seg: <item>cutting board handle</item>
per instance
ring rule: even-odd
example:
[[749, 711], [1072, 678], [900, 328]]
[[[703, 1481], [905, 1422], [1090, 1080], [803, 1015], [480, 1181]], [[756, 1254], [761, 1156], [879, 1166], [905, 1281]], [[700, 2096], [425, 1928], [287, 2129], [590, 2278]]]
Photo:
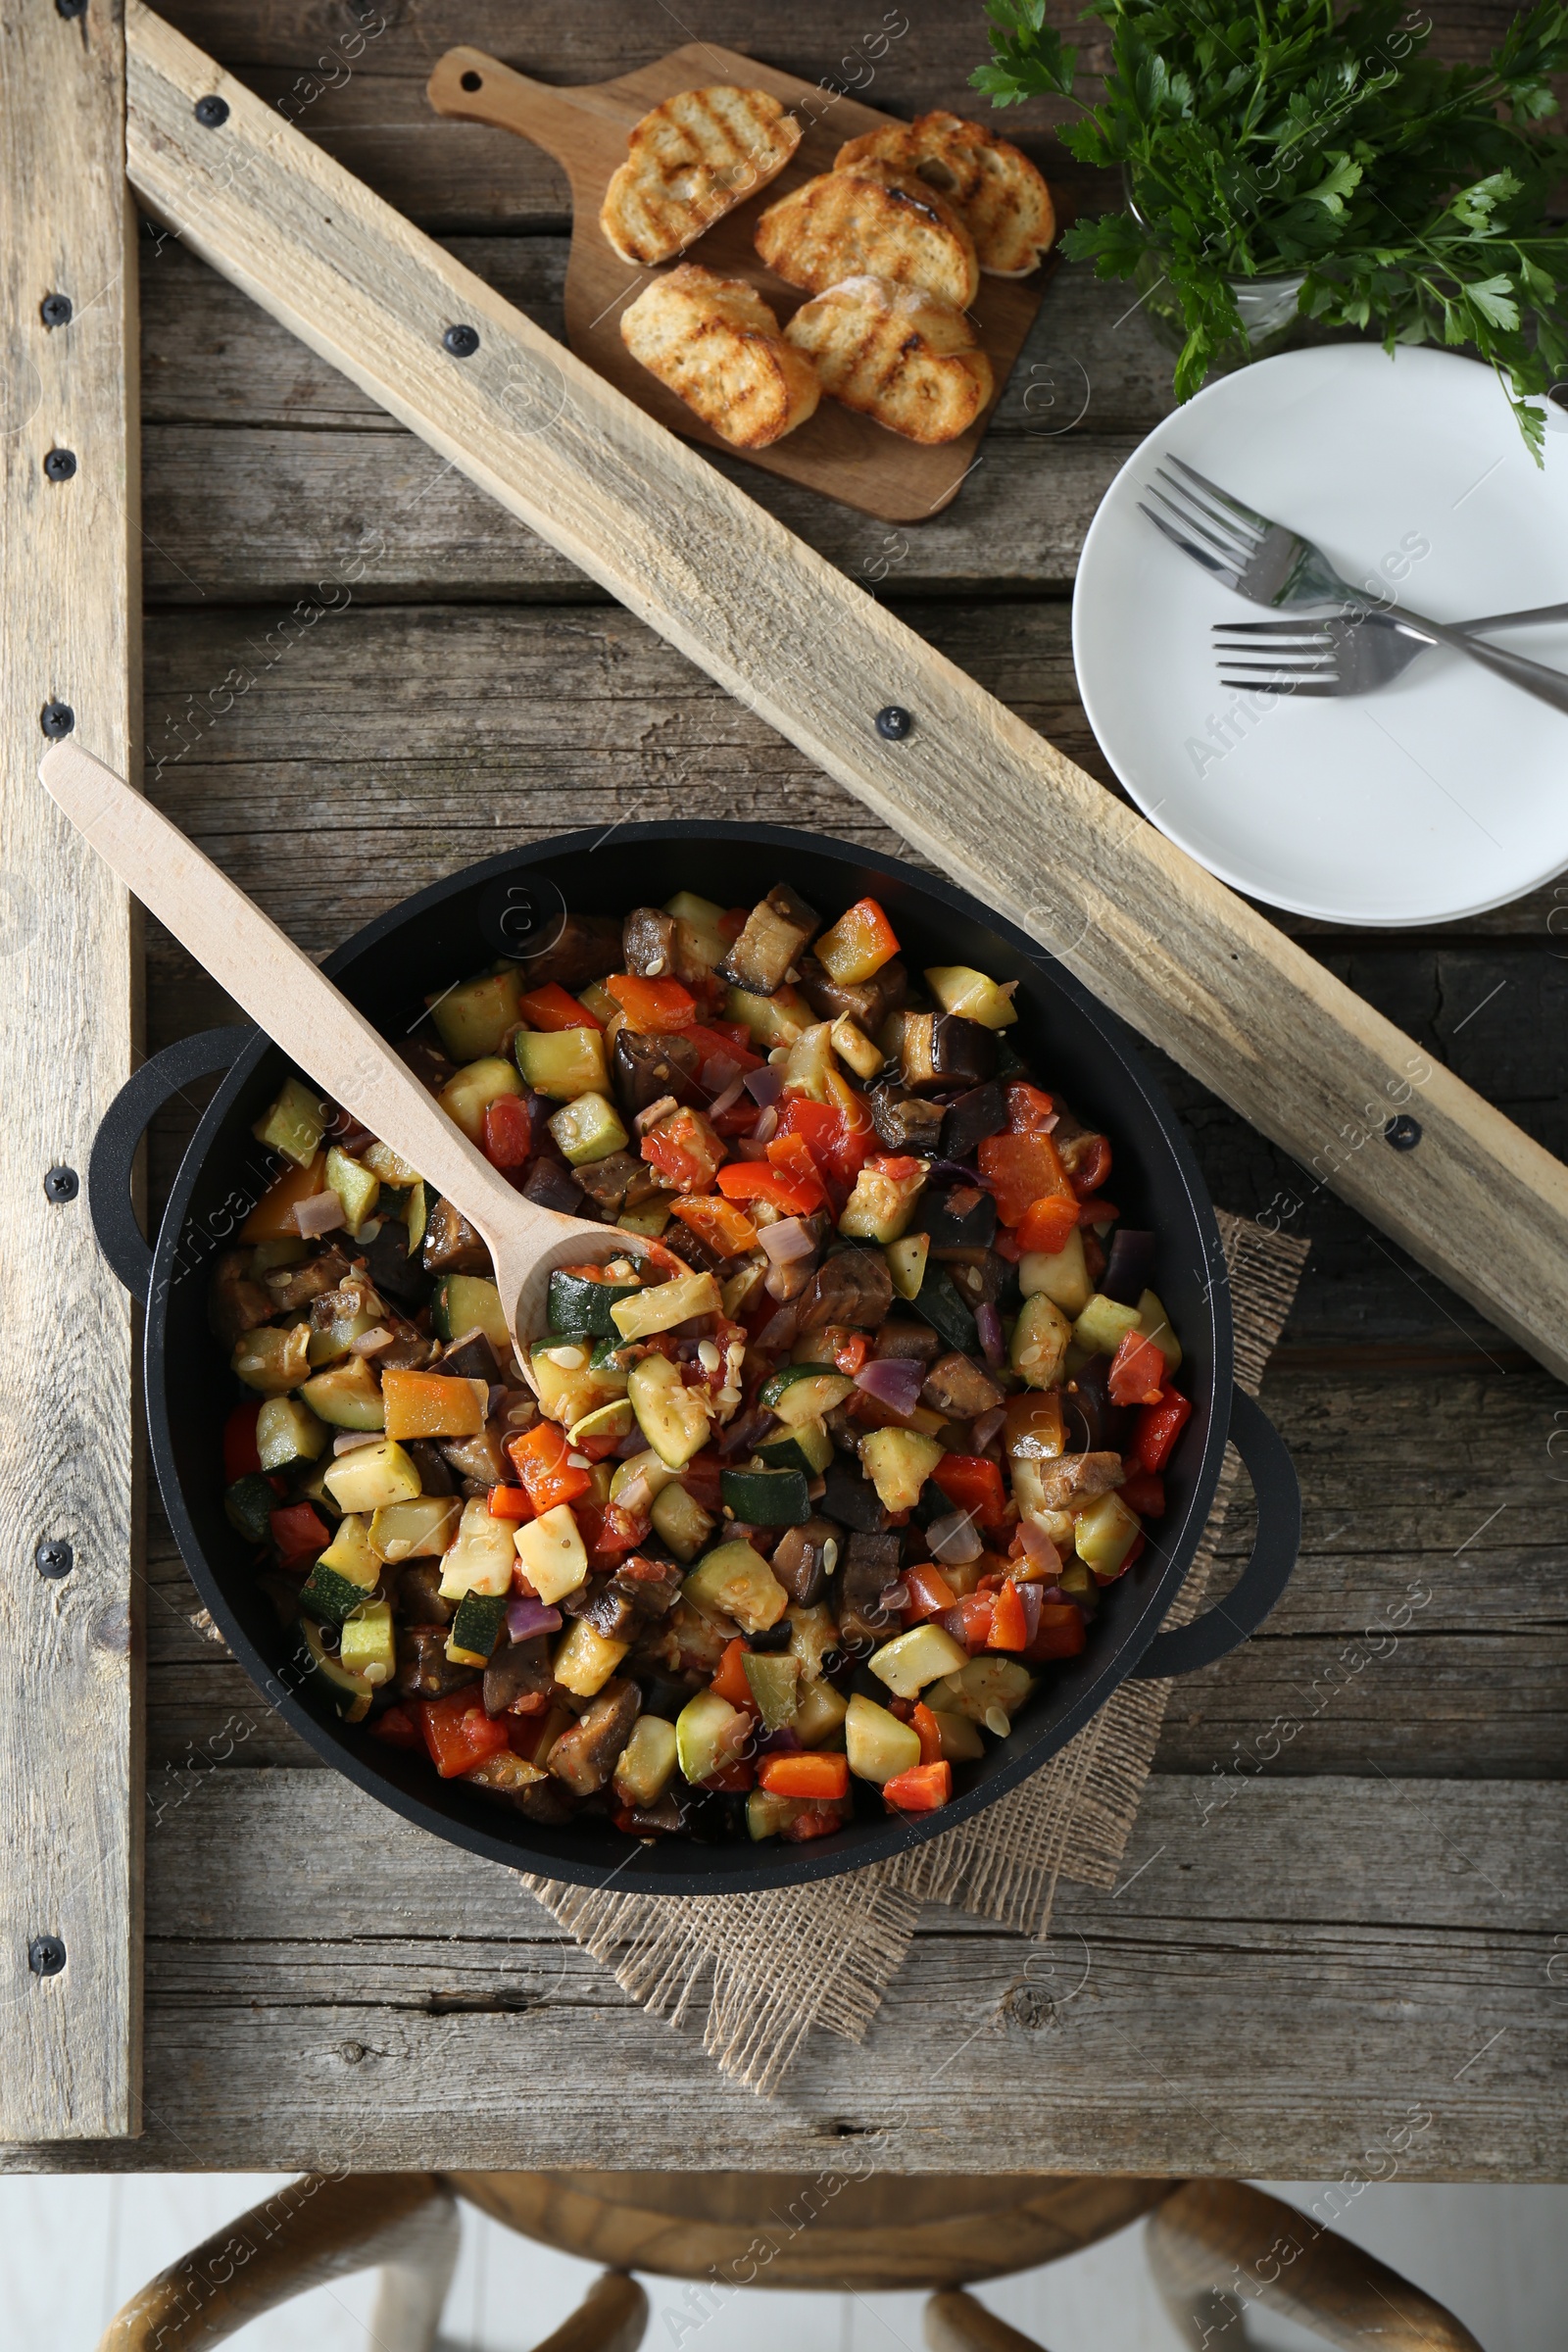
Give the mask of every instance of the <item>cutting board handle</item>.
[[426, 86], [432, 108], [444, 117], [480, 122], [526, 136], [570, 172], [582, 145], [584, 115], [605, 114], [623, 127], [626, 117], [625, 102], [608, 108], [594, 103], [599, 94], [593, 87], [564, 90], [533, 80], [474, 47], [460, 46], [447, 51], [436, 64]]

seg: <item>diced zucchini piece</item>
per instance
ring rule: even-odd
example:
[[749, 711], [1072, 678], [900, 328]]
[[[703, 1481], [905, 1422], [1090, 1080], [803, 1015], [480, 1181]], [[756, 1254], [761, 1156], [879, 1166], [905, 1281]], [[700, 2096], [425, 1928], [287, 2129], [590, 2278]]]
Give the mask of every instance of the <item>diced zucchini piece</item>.
[[758, 1396], [760, 1404], [772, 1412], [791, 1430], [809, 1422], [820, 1420], [849, 1396], [855, 1385], [853, 1379], [829, 1365], [801, 1363], [783, 1365], [766, 1380]]
[[367, 1679], [345, 1668], [327, 1648], [320, 1627], [308, 1616], [300, 1620], [302, 1642], [301, 1661], [305, 1670], [301, 1686], [304, 1692], [323, 1700], [342, 1720], [358, 1724], [368, 1713], [373, 1689]]
[[603, 1029], [608, 1029], [610, 1023], [620, 1010], [601, 980], [594, 980], [575, 993], [577, 1002]]
[[843, 1236], [886, 1245], [900, 1239], [906, 1231], [926, 1182], [926, 1168], [919, 1164], [908, 1175], [893, 1176], [869, 1161], [859, 1170], [854, 1189], [838, 1220], [838, 1230]]
[[308, 1376], [310, 1325], [303, 1322], [284, 1329], [269, 1324], [257, 1325], [241, 1337], [230, 1359], [231, 1369], [246, 1386], [268, 1396], [284, 1395]]
[[707, 1444], [710, 1424], [702, 1391], [684, 1386], [678, 1367], [663, 1355], [650, 1354], [633, 1367], [628, 1383], [628, 1395], [640, 1429], [662, 1460], [668, 1467], [678, 1471]]
[[269, 1478], [259, 1473], [244, 1475], [226, 1488], [223, 1499], [224, 1514], [230, 1526], [246, 1541], [253, 1544], [264, 1544], [270, 1539], [270, 1515], [278, 1503], [278, 1497]]
[[1074, 1319], [1084, 1310], [1094, 1291], [1086, 1264], [1082, 1229], [1074, 1226], [1061, 1250], [1052, 1252], [1034, 1251], [1023, 1253], [1018, 1265], [1019, 1286], [1025, 1298], [1044, 1294], [1070, 1319]]
[[739, 1267], [721, 1286], [722, 1310], [726, 1318], [733, 1321], [741, 1320], [758, 1301], [758, 1295], [765, 1284], [767, 1269], [765, 1257], [760, 1251]]
[[703, 1272], [646, 1287], [611, 1305], [612, 1322], [623, 1341], [635, 1340], [663, 1332], [696, 1315], [720, 1312], [722, 1303], [718, 1286], [711, 1272]]
[[568, 1441], [575, 1447], [585, 1439], [621, 1439], [629, 1435], [634, 1425], [633, 1411], [628, 1398], [612, 1399], [598, 1406], [568, 1427]]
[[348, 1513], [371, 1513], [382, 1507], [415, 1498], [421, 1494], [421, 1480], [416, 1463], [399, 1444], [385, 1440], [359, 1447], [335, 1458], [323, 1477], [326, 1490], [341, 1511]]
[[256, 1427], [256, 1445], [264, 1473], [284, 1470], [296, 1461], [318, 1459], [326, 1445], [327, 1429], [300, 1400], [290, 1396], [271, 1396], [261, 1405]]
[[836, 1054], [857, 1076], [867, 1081], [876, 1077], [882, 1066], [884, 1057], [881, 1050], [850, 1016], [845, 1013], [831, 1024], [830, 1041]]
[[362, 1603], [342, 1624], [340, 1631], [340, 1661], [345, 1669], [358, 1674], [374, 1689], [389, 1683], [395, 1670], [395, 1628], [391, 1604], [385, 1599]]
[[418, 1181], [417, 1171], [383, 1143], [374, 1139], [359, 1155], [366, 1167], [384, 1185], [403, 1191]]
[[339, 1522], [330, 1544], [318, 1557], [317, 1566], [330, 1571], [358, 1588], [362, 1598], [375, 1588], [381, 1573], [381, 1555], [376, 1552], [371, 1538], [373, 1524], [359, 1512], [348, 1512]]
[[553, 1032], [522, 1032], [516, 1037], [514, 1051], [521, 1078], [534, 1092], [567, 1102], [584, 1094], [609, 1094], [609, 1074], [602, 1031], [589, 1026]]
[[491, 1102], [522, 1091], [518, 1074], [512, 1064], [500, 1055], [489, 1055], [473, 1061], [459, 1069], [439, 1094], [439, 1104], [471, 1142], [482, 1142], [485, 1112]]
[[825, 1104], [829, 1099], [828, 1078], [834, 1071], [831, 1022], [819, 1021], [811, 1024], [791, 1046], [781, 1071], [784, 1087], [789, 1094]]
[[500, 972], [480, 976], [428, 1001], [431, 1016], [446, 1054], [459, 1065], [501, 1054], [506, 1040], [518, 1021], [518, 975], [514, 965]]
[[488, 1663], [498, 1642], [509, 1603], [506, 1595], [483, 1594], [470, 1591], [463, 1596], [451, 1625], [446, 1645], [446, 1656], [451, 1663], [483, 1667]]
[[823, 1747], [840, 1733], [847, 1713], [848, 1701], [830, 1683], [819, 1679], [806, 1685], [800, 1696], [792, 1722], [792, 1728], [804, 1746], [808, 1748]]
[[464, 1504], [456, 1538], [443, 1557], [440, 1591], [443, 1597], [460, 1599], [470, 1591], [493, 1596], [505, 1595], [512, 1588], [514, 1557], [512, 1523], [492, 1517], [485, 1497], [472, 1497]]
[[1175, 1372], [1183, 1360], [1183, 1353], [1162, 1302], [1152, 1291], [1147, 1289], [1139, 1299], [1139, 1327], [1142, 1334], [1160, 1348], [1165, 1360], [1167, 1378]]
[[311, 1245], [302, 1238], [281, 1237], [257, 1243], [252, 1250], [251, 1275], [259, 1281], [269, 1272], [303, 1262], [310, 1253]]
[[351, 1313], [334, 1316], [329, 1325], [311, 1327], [308, 1345], [310, 1366], [318, 1370], [340, 1359], [348, 1353], [354, 1341], [375, 1326], [377, 1318], [357, 1306]]
[[647, 1238], [657, 1238], [663, 1233], [673, 1213], [670, 1200], [657, 1196], [638, 1207], [623, 1209], [614, 1221], [618, 1229]]
[[305, 1615], [324, 1623], [340, 1625], [366, 1601], [365, 1589], [324, 1565], [319, 1557], [298, 1592], [298, 1606]]
[[1071, 1337], [1091, 1353], [1102, 1352], [1113, 1355], [1125, 1332], [1140, 1327], [1140, 1312], [1137, 1307], [1121, 1304], [1097, 1292], [1090, 1298], [1073, 1325]]
[[679, 1767], [686, 1780], [696, 1787], [738, 1757], [750, 1735], [750, 1719], [743, 1710], [734, 1707], [710, 1690], [700, 1691], [683, 1707], [675, 1725]]
[[752, 1696], [758, 1707], [766, 1731], [771, 1732], [791, 1721], [797, 1710], [800, 1687], [800, 1664], [791, 1653], [747, 1653], [743, 1656], [743, 1667]]
[[749, 1837], [756, 1842], [778, 1835], [806, 1810], [802, 1800], [783, 1796], [755, 1787], [747, 1795], [747, 1823]]
[[285, 1083], [278, 1097], [251, 1130], [264, 1145], [282, 1152], [302, 1167], [309, 1166], [317, 1153], [327, 1123], [327, 1106], [315, 1090], [293, 1075]]
[[685, 1564], [696, 1558], [712, 1532], [715, 1522], [710, 1513], [677, 1483], [669, 1483], [655, 1495], [650, 1514], [652, 1527], [675, 1558]]
[[612, 1102], [603, 1093], [589, 1091], [575, 1097], [550, 1117], [548, 1127], [564, 1158], [573, 1166], [586, 1165], [626, 1149], [628, 1134]]
[[682, 890], [665, 902], [662, 910], [674, 918], [677, 925], [677, 971], [682, 963], [697, 963], [711, 972], [723, 958], [729, 945], [720, 927], [725, 909], [694, 893]]
[[1055, 1386], [1064, 1376], [1064, 1357], [1073, 1331], [1064, 1314], [1043, 1292], [1026, 1298], [1013, 1329], [1009, 1352], [1010, 1365], [1028, 1387], [1040, 1389]]
[[610, 1497], [613, 1501], [619, 1501], [627, 1486], [638, 1480], [645, 1482], [650, 1495], [655, 1497], [676, 1478], [676, 1472], [663, 1463], [654, 1449], [650, 1448], [615, 1464], [612, 1471]]
[[640, 1715], [615, 1766], [613, 1777], [613, 1790], [624, 1805], [646, 1808], [655, 1804], [676, 1770], [678, 1745], [676, 1726], [662, 1717], [646, 1714]]
[[406, 1207], [407, 1252], [411, 1255], [418, 1249], [422, 1240], [427, 1219], [427, 1198], [425, 1184], [419, 1179], [410, 1189]]
[[551, 1274], [548, 1296], [548, 1319], [551, 1331], [568, 1334], [590, 1334], [600, 1338], [617, 1336], [611, 1312], [614, 1304], [639, 1293], [644, 1286], [639, 1281], [618, 1279], [598, 1269], [571, 1268], [558, 1270]]
[[939, 1439], [892, 1427], [870, 1431], [859, 1440], [859, 1458], [885, 1508], [892, 1512], [913, 1509], [925, 1482], [946, 1450]]
[[961, 1714], [931, 1708], [941, 1742], [942, 1758], [950, 1762], [978, 1760], [984, 1753], [984, 1743], [974, 1723]]
[[497, 1284], [485, 1277], [453, 1273], [440, 1281], [431, 1302], [432, 1330], [445, 1344], [461, 1338], [476, 1328], [482, 1330], [504, 1363], [513, 1345]]
[[559, 1503], [532, 1521], [516, 1527], [513, 1539], [517, 1560], [539, 1598], [550, 1606], [578, 1589], [585, 1582], [588, 1572], [587, 1552], [574, 1516], [567, 1503]]
[[994, 1031], [1011, 1026], [1019, 1017], [1011, 1001], [1011, 987], [1000, 985], [973, 967], [959, 966], [926, 968], [923, 977], [933, 999], [943, 1012], [972, 1020]]
[[709, 1553], [683, 1582], [683, 1595], [702, 1611], [727, 1616], [747, 1634], [764, 1631], [779, 1621], [788, 1606], [788, 1594], [773, 1575], [767, 1562], [744, 1541], [724, 1543]]
[[824, 1659], [838, 1648], [840, 1640], [839, 1630], [832, 1612], [825, 1604], [819, 1602], [808, 1606], [791, 1603], [787, 1612], [791, 1627], [790, 1651], [800, 1662], [803, 1682], [813, 1683], [822, 1676]]
[[609, 1363], [599, 1368], [590, 1365], [590, 1349], [585, 1342], [536, 1344], [530, 1354], [530, 1367], [542, 1414], [567, 1428], [606, 1401], [627, 1393], [627, 1374]]
[[834, 1456], [834, 1445], [824, 1420], [815, 1418], [794, 1425], [787, 1434], [759, 1444], [756, 1458], [771, 1467], [803, 1471], [808, 1478], [823, 1474]]
[[381, 1391], [365, 1357], [350, 1356], [303, 1383], [301, 1394], [309, 1407], [320, 1420], [332, 1426], [355, 1431], [382, 1430], [386, 1421]]
[[909, 1302], [918, 1298], [925, 1277], [930, 1245], [929, 1236], [924, 1233], [906, 1236], [886, 1246], [885, 1253], [896, 1295]]
[[1082, 1602], [1088, 1600], [1098, 1589], [1092, 1573], [1083, 1561], [1074, 1556], [1069, 1558], [1059, 1574], [1058, 1583], [1062, 1592]]
[[740, 1521], [761, 1527], [803, 1526], [811, 1515], [806, 1473], [798, 1468], [766, 1467], [722, 1470], [720, 1478], [721, 1499], [728, 1513]]
[[935, 1712], [955, 1713], [993, 1730], [1000, 1737], [1005, 1737], [1011, 1719], [1035, 1687], [1035, 1678], [1018, 1662], [998, 1656], [981, 1656], [969, 1659], [962, 1669], [928, 1689], [924, 1702]]
[[939, 1626], [928, 1621], [901, 1634], [878, 1649], [868, 1661], [871, 1672], [884, 1682], [896, 1696], [913, 1700], [929, 1683], [960, 1670], [967, 1661], [967, 1652]]
[[555, 1678], [564, 1690], [579, 1697], [593, 1697], [612, 1676], [630, 1644], [602, 1636], [586, 1618], [578, 1618], [558, 1647], [552, 1664]]
[[747, 1027], [755, 1047], [766, 1053], [780, 1047], [791, 1048], [816, 1018], [810, 1006], [797, 989], [785, 984], [770, 997], [755, 994], [731, 986], [728, 991], [725, 1015], [726, 1021]]
[[851, 1773], [879, 1786], [920, 1763], [920, 1739], [912, 1726], [904, 1723], [873, 1700], [856, 1692], [849, 1701], [845, 1722], [846, 1748]]
[[376, 1509], [368, 1529], [369, 1549], [378, 1559], [395, 1564], [416, 1557], [444, 1555], [457, 1535], [462, 1505], [456, 1495], [423, 1495]]
[[1098, 1496], [1075, 1516], [1074, 1544], [1078, 1555], [1101, 1584], [1112, 1582], [1120, 1575], [1128, 1554], [1142, 1528], [1137, 1516], [1114, 1491]]
[[380, 1181], [367, 1166], [334, 1145], [328, 1150], [325, 1169], [326, 1187], [337, 1196], [342, 1207], [342, 1221], [352, 1237], [357, 1237], [362, 1227], [373, 1213], [380, 1194]]

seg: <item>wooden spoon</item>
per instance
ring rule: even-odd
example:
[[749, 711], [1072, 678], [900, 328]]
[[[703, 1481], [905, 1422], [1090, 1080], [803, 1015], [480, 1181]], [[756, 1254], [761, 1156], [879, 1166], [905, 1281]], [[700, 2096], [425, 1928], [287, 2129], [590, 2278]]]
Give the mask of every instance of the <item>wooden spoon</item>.
[[549, 1277], [559, 1266], [618, 1256], [668, 1258], [643, 1238], [529, 1202], [486, 1160], [369, 1023], [274, 923], [176, 828], [118, 774], [72, 742], [53, 745], [40, 760], [39, 776], [57, 804], [114, 870], [304, 1073], [412, 1166], [469, 1221], [488, 1247], [519, 1363], [528, 1372], [527, 1343], [546, 1329]]

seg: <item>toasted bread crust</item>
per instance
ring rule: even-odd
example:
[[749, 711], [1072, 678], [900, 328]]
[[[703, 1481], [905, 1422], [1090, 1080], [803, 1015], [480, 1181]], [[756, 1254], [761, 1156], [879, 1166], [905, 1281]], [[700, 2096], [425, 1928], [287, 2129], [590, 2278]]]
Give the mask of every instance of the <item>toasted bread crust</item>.
[[794, 154], [803, 134], [801, 123], [764, 91], [720, 84], [677, 93], [645, 116], [629, 134], [627, 159], [612, 177], [601, 212], [601, 228], [614, 251], [630, 263], [648, 265], [670, 259], [747, 197], [770, 183]]
[[746, 281], [722, 277], [689, 263], [656, 279], [622, 315], [620, 332], [630, 353], [733, 446], [764, 449], [807, 420], [817, 407], [821, 387], [809, 359], [786, 341], [769, 307]]
[[963, 312], [922, 290], [869, 275], [856, 275], [840, 282], [798, 310], [785, 331], [789, 341], [811, 358], [823, 387], [835, 400], [913, 441], [932, 446], [958, 438], [984, 410], [994, 392], [994, 371]]
[[979, 123], [940, 111], [920, 116], [909, 125], [891, 125], [846, 143], [836, 157], [835, 170], [883, 170], [932, 185], [960, 217], [973, 238], [981, 270], [988, 274], [1019, 276], [1031, 273], [1054, 239], [1056, 222], [1050, 187], [1033, 163], [1018, 149]]
[[814, 295], [850, 276], [872, 274], [894, 283], [919, 286], [961, 309], [974, 299], [980, 276], [973, 242], [957, 214], [939, 193], [921, 181], [875, 165], [870, 171], [822, 173], [769, 207], [758, 220], [755, 241], [760, 256], [785, 280]]

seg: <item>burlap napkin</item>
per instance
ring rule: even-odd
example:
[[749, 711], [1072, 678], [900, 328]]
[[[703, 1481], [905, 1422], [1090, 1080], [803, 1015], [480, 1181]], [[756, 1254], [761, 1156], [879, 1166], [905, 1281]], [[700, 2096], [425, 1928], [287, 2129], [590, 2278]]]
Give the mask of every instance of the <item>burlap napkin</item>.
[[[813, 1886], [711, 1897], [662, 1898], [566, 1885], [524, 1875], [523, 1883], [644, 2008], [678, 2025], [710, 1978], [704, 2046], [724, 2071], [764, 2095], [774, 2091], [813, 2025], [850, 2040], [861, 2040], [906, 1952], [922, 1900], [941, 1900], [1038, 1938], [1047, 1929], [1058, 1877], [1099, 1887], [1112, 1886], [1136, 1818], [1171, 1690], [1167, 1681], [1125, 1682], [1084, 1730], [1036, 1775], [975, 1818], [884, 1862]], [[1294, 1300], [1308, 1246], [1219, 1211], [1235, 1322], [1236, 1379], [1254, 1396]], [[1228, 1446], [1208, 1524], [1165, 1624], [1187, 1623], [1201, 1606], [1240, 1464]]]

